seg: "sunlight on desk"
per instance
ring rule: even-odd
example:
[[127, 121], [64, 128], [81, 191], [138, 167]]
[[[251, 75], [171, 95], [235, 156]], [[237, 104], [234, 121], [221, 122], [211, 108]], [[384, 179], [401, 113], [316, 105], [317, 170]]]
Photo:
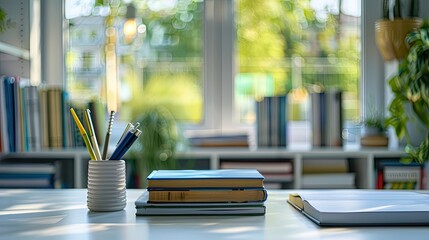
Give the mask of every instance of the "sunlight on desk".
[[318, 226], [287, 203], [288, 194], [294, 190], [273, 190], [268, 192], [267, 211], [266, 216], [171, 216], [151, 217], [137, 216], [134, 202], [142, 193], [142, 189], [135, 189], [127, 190], [127, 205], [125, 210], [114, 212], [90, 212], [86, 205], [86, 189], [36, 190], [8, 190], [2, 189], [0, 193], [1, 200], [0, 205], [0, 240], [6, 239], [21, 240], [59, 240], [70, 239], [89, 240], [100, 239], [104, 240], [117, 239], [199, 239], [208, 240], [229, 239], [233, 240], [274, 239], [353, 239], [426, 239], [429, 234], [429, 228], [416, 226], [388, 227], [337, 227], [323, 228]]
[[85, 233], [90, 232], [99, 232], [108, 230], [112, 225], [113, 224], [89, 224], [91, 225], [83, 224], [70, 224], [72, 225], [63, 226], [59, 226], [42, 229], [32, 230], [34, 231], [28, 231], [23, 233], [24, 236], [45, 237], [49, 237], [69, 235], [71, 236]]
[[253, 227], [249, 227], [244, 226], [240, 227], [236, 227], [224, 228], [212, 230], [211, 232], [216, 233], [242, 233], [255, 231], [262, 230], [261, 228]]

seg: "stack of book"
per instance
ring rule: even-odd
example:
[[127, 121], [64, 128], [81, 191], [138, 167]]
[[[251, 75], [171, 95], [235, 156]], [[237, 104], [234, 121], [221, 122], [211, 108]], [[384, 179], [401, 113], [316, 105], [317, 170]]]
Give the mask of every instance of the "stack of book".
[[291, 183], [293, 180], [293, 167], [292, 160], [288, 159], [253, 158], [255, 159], [244, 158], [246, 159], [220, 159], [220, 169], [255, 169], [259, 171], [264, 177], [264, 182], [265, 188], [270, 189], [280, 189], [284, 187], [283, 185], [287, 183]]
[[408, 163], [403, 163], [397, 160], [383, 160], [377, 162], [376, 173], [377, 178], [376, 185], [376, 189], [401, 189], [416, 190], [425, 189], [425, 166], [426, 165], [414, 162]]
[[257, 170], [251, 169], [229, 169], [227, 170], [154, 170], [148, 177], [148, 186], [146, 191], [137, 199], [135, 203], [137, 211], [136, 215], [144, 215], [148, 216], [153, 215], [265, 215], [265, 207], [264, 203], [267, 198], [267, 192], [264, 186], [264, 178]]
[[356, 188], [355, 179], [355, 173], [350, 171], [348, 159], [344, 159], [340, 158], [330, 159], [317, 158], [313, 159], [303, 159], [303, 165], [302, 188], [309, 189], [329, 189], [334, 188], [341, 189]]
[[2, 164], [0, 168], [0, 188], [55, 188], [56, 182], [56, 176], [57, 172], [55, 164], [45, 163], [19, 163], [15, 164], [11, 163]]

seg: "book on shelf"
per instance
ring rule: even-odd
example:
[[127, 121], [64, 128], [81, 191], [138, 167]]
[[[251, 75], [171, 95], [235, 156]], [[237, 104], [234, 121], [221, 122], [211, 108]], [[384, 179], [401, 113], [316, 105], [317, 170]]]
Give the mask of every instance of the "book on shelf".
[[46, 174], [54, 174], [56, 173], [56, 169], [54, 164], [46, 163], [4, 163], [0, 165], [0, 174], [19, 173], [27, 173]]
[[24, 120], [25, 138], [26, 136], [25, 145], [26, 145], [25, 149], [29, 151], [41, 151], [41, 132], [39, 102], [39, 95], [37, 86], [27, 85], [22, 88], [22, 91], [24, 102], [23, 106], [24, 110], [23, 118]]
[[212, 203], [185, 203], [187, 204], [179, 203], [155, 203], [149, 201], [149, 191], [144, 191], [135, 202], [136, 211], [136, 215], [146, 216], [171, 215], [264, 215], [266, 210], [265, 206], [263, 202], [252, 202], [236, 203], [232, 202]]
[[54, 180], [52, 176], [42, 177], [35, 177], [21, 176], [23, 177], [7, 178], [0, 178], [0, 188], [53, 188], [55, 187], [54, 182]]
[[61, 88], [48, 88], [47, 91], [48, 119], [47, 117], [49, 127], [48, 132], [48, 136], [49, 148], [64, 148], [63, 137], [63, 131], [62, 124], [64, 120], [63, 119], [64, 114], [63, 113], [63, 93]]
[[424, 164], [414, 162], [408, 163], [403, 163], [399, 161], [392, 161], [386, 160], [384, 161], [380, 161], [377, 163], [376, 174], [377, 178], [376, 187], [378, 189], [425, 189], [424, 179], [425, 177], [425, 169]]
[[247, 132], [223, 131], [224, 132], [212, 131], [187, 131], [185, 134], [189, 145], [192, 147], [249, 147], [249, 136]]
[[269, 181], [270, 182], [274, 181], [285, 182], [289, 182], [293, 180], [293, 167], [292, 162], [288, 160], [286, 161], [265, 161], [263, 158], [259, 161], [229, 161], [231, 160], [226, 161], [222, 160], [220, 163], [220, 169], [255, 169], [259, 171], [264, 177], [265, 182]]
[[256, 169], [220, 169], [218, 170], [155, 170], [147, 177], [148, 187], [149, 189], [162, 188], [233, 188], [237, 189], [244, 188], [262, 188], [263, 186], [264, 177]]
[[287, 96], [266, 96], [260, 101], [256, 101], [256, 129], [257, 147], [287, 147]]
[[41, 135], [41, 145], [42, 149], [48, 149], [50, 145], [49, 142], [49, 123], [48, 118], [49, 114], [48, 109], [48, 94], [47, 90], [40, 90], [39, 88], [39, 103], [40, 115]]
[[19, 84], [18, 85], [19, 78], [12, 76], [2, 76], [1, 79], [2, 91], [0, 95], [4, 95], [1, 100], [5, 102], [1, 104], [5, 107], [1, 109], [1, 114], [5, 116], [4, 123], [4, 141], [8, 143], [4, 147], [5, 151], [10, 152], [15, 152], [19, 149], [19, 145], [16, 143], [19, 143], [19, 129], [20, 125], [18, 123], [19, 112], [18, 110], [19, 102], [16, 101], [20, 99], [17, 97]]
[[221, 169], [255, 169], [262, 173], [264, 172], [277, 173], [285, 173], [283, 172], [289, 173], [293, 171], [292, 161], [266, 161], [262, 159], [258, 161], [221, 161], [220, 166]]
[[302, 188], [308, 188], [306, 189], [313, 188], [313, 189], [320, 188], [326, 189], [333, 188], [342, 188], [347, 189], [352, 188], [356, 188], [355, 181], [355, 172], [348, 172], [346, 173], [324, 173], [316, 174], [318, 173], [304, 174], [302, 176]]
[[56, 183], [56, 168], [54, 164], [44, 163], [5, 163], [0, 166], [0, 187], [3, 188], [54, 188]]
[[149, 202], [192, 202], [196, 203], [207, 202], [262, 202], [266, 200], [267, 196], [266, 190], [262, 188], [258, 189], [212, 189], [208, 188], [198, 189], [188, 189], [184, 190], [170, 189], [152, 189], [148, 188], [149, 194]]
[[333, 89], [323, 92], [314, 92], [310, 94], [311, 100], [311, 119], [312, 141], [312, 146], [317, 147], [329, 146], [334, 147], [342, 147], [342, 128], [343, 124], [342, 109], [342, 92], [338, 90]]
[[321, 226], [365, 226], [388, 225], [429, 225], [429, 195], [421, 193], [406, 191], [396, 191], [360, 190], [338, 190], [310, 191], [306, 191], [290, 194], [287, 202], [315, 223]]
[[303, 158], [302, 168], [303, 174], [320, 173], [345, 173], [349, 172], [349, 163], [348, 159], [337, 158], [327, 159], [319, 158], [315, 158], [311, 159], [305, 158], [304, 160]]
[[6, 76], [1, 76], [0, 79], [0, 132], [1, 142], [0, 140], [1, 145], [0, 147], [2, 152], [8, 152], [10, 151], [9, 138], [9, 131], [8, 120], [10, 116], [10, 113], [8, 113], [9, 107], [5, 107], [7, 106], [6, 101], [6, 91], [5, 93], [6, 85]]

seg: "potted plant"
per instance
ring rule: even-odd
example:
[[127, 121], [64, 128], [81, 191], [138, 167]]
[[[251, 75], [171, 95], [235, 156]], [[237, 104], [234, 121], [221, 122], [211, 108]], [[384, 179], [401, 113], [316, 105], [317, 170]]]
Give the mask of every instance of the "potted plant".
[[142, 133], [134, 145], [130, 154], [135, 161], [135, 169], [137, 177], [136, 182], [138, 187], [142, 187], [146, 186], [146, 178], [153, 170], [166, 169], [175, 169], [176, 165], [175, 158], [176, 145], [178, 140], [178, 134], [175, 120], [171, 114], [167, 109], [160, 107], [153, 107], [146, 110], [135, 120], [140, 124], [138, 129], [141, 129]]
[[361, 146], [365, 146], [384, 147], [388, 145], [387, 127], [385, 122], [385, 118], [382, 116], [372, 116], [365, 119], [364, 120], [362, 124], [362, 129], [360, 143], [361, 141]]
[[[405, 150], [408, 154], [407, 160], [422, 162], [429, 160], [429, 138], [428, 134], [429, 124], [429, 29], [426, 23], [422, 28], [407, 35], [406, 42], [410, 46], [410, 50], [406, 58], [399, 64], [398, 73], [389, 80], [389, 84], [393, 93], [393, 98], [389, 106], [390, 117], [387, 119], [386, 123], [394, 128], [395, 132], [399, 139], [405, 139], [407, 144]], [[412, 127], [416, 124], [411, 125], [413, 121], [421, 127], [411, 134]], [[418, 132], [422, 136], [420, 139]], [[414, 143], [413, 140], [419, 140]]]
[[[383, 19], [378, 20], [375, 24], [376, 38], [376, 44], [382, 56], [385, 61], [395, 60], [401, 60], [408, 54], [408, 47], [405, 43], [405, 38], [408, 33], [420, 28], [424, 20], [418, 17], [419, 4], [419, 0], [409, 0], [405, 2], [409, 4], [408, 6], [399, 0], [395, 0], [394, 3], [393, 10], [389, 0], [383, 0]], [[405, 17], [403, 13], [405, 9], [409, 9], [409, 14]]]

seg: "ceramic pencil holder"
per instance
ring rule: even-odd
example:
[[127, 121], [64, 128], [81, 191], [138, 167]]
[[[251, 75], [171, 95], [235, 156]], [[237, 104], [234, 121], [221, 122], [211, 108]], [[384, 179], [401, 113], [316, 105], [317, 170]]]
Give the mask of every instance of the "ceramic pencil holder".
[[124, 209], [127, 201], [126, 196], [125, 160], [90, 160], [88, 167], [88, 176], [87, 199], [87, 206], [90, 211], [118, 211]]

